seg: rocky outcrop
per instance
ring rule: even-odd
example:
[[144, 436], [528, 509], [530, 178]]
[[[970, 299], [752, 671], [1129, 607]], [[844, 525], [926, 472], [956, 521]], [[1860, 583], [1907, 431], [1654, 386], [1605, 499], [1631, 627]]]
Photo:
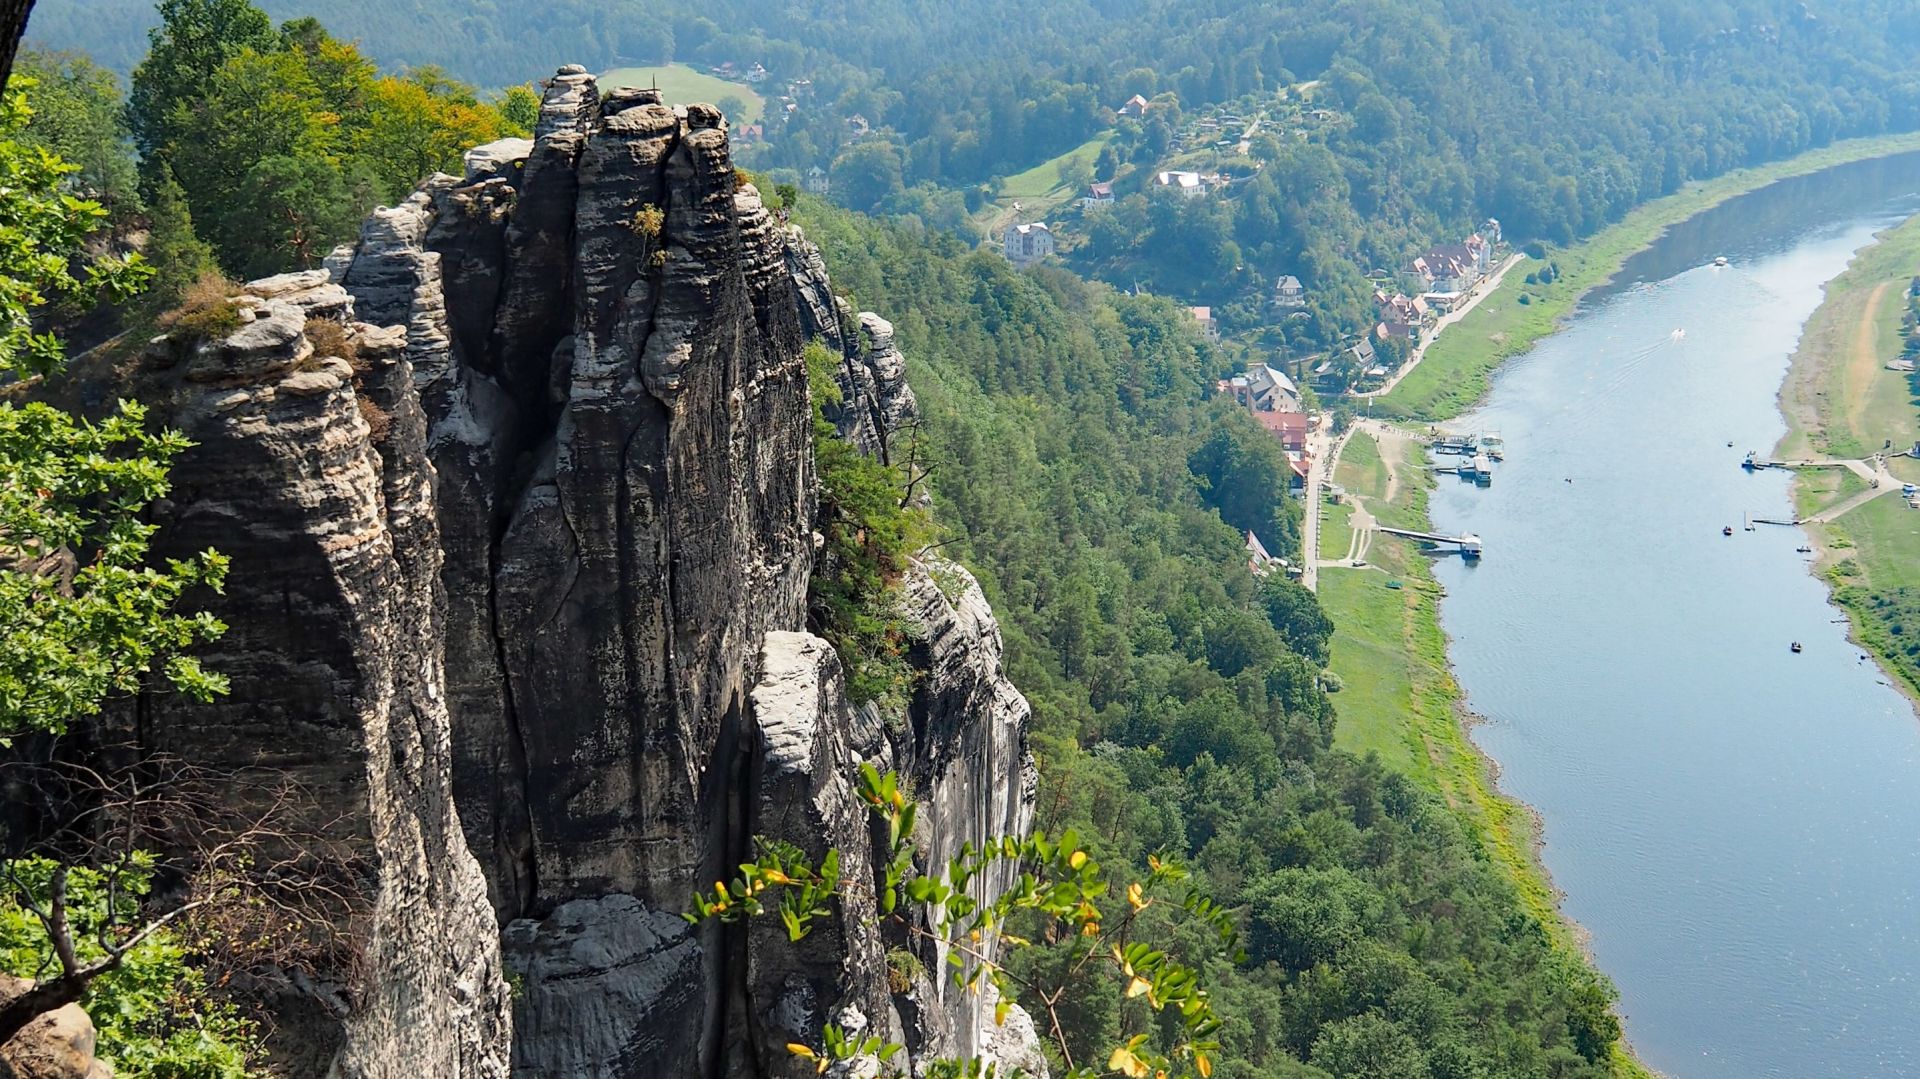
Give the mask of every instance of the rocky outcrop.
[[[88, 1014], [78, 1004], [68, 1004], [37, 1017], [0, 1046], [0, 1079], [112, 1079], [115, 1070], [94, 1056], [97, 1042], [96, 1029]], [[0, 974], [0, 1004], [11, 1001], [34, 986], [32, 981]]]
[[[475, 1078], [505, 1075], [509, 1004], [483, 878], [461, 835], [450, 778], [451, 740], [441, 660], [440, 540], [425, 449], [426, 432], [400, 330], [349, 324], [352, 300], [322, 272], [264, 280], [236, 301], [240, 327], [214, 340], [161, 340], [143, 360], [140, 391], [193, 445], [175, 463], [171, 496], [154, 508], [158, 555], [171, 557], [215, 547], [232, 560], [224, 594], [205, 600], [230, 629], [202, 658], [232, 681], [232, 693], [207, 705], [159, 694], [140, 700], [129, 721], [144, 747], [242, 779], [233, 789], [272, 791], [283, 777], [298, 784], [307, 825], [337, 842], [342, 860], [324, 867], [358, 899], [350, 929], [365, 960], [356, 971], [323, 972], [322, 996], [339, 1006], [338, 1020], [298, 1032], [339, 1076], [387, 1076], [406, 1070]], [[320, 355], [308, 334], [309, 320], [333, 322], [344, 355]]]
[[821, 252], [795, 228], [787, 232], [787, 267], [796, 289], [802, 329], [808, 340], [818, 341], [841, 359], [835, 371], [841, 402], [826, 408], [827, 418], [835, 423], [841, 437], [858, 446], [864, 453], [890, 461], [903, 450], [896, 447], [897, 435], [908, 434], [919, 417], [918, 406], [905, 376], [905, 359], [893, 341], [893, 324], [873, 312], [855, 312], [834, 293]]
[[840, 430], [883, 458], [918, 415], [887, 321], [841, 310], [816, 250], [773, 217], [733, 167], [717, 110], [666, 107], [653, 91], [601, 91], [582, 69], [564, 68], [549, 82], [534, 137], [475, 148], [460, 176], [436, 175], [401, 204], [379, 210], [323, 270], [254, 282], [239, 300], [243, 325], [210, 341], [162, 340], [147, 359], [140, 391], [197, 444], [177, 462], [173, 498], [155, 512], [166, 554], [216, 547], [232, 556], [228, 593], [208, 605], [233, 628], [204, 659], [233, 680], [233, 694], [210, 707], [147, 697], [130, 717], [147, 746], [243, 772], [297, 777], [349, 857], [340, 869], [364, 904], [364, 975], [301, 988], [326, 1015], [306, 1022], [314, 1057], [338, 1076], [700, 1077], [812, 1075], [785, 1043], [816, 1042], [826, 1021], [904, 1041], [915, 1056], [1032, 1053], [1031, 1025], [996, 1026], [982, 1000], [889, 967], [889, 951], [911, 949], [934, 972], [943, 957], [863, 898], [851, 898], [797, 942], [775, 922], [689, 925], [678, 913], [770, 836], [819, 857], [836, 850], [848, 880], [872, 880], [877, 852], [872, 817], [852, 787], [861, 762], [900, 771], [923, 802], [918, 846], [933, 863], [1030, 822], [1034, 780], [1024, 741], [1026, 703], [1003, 676], [999, 633], [977, 585], [959, 567], [928, 557], [905, 584], [922, 676], [903, 716], [849, 705], [834, 651], [804, 628], [816, 535], [806, 341], [821, 338], [842, 358]]
[[943, 580], [961, 581], [956, 607], [930, 582], [912, 600], [928, 625], [925, 691], [896, 731], [846, 703], [832, 652], [800, 631], [812, 556], [813, 484], [803, 343], [820, 338], [843, 356], [841, 430], [877, 455], [918, 415], [887, 321], [841, 311], [817, 250], [775, 220], [733, 170], [719, 113], [702, 106], [670, 110], [652, 92], [620, 90], [601, 98], [585, 72], [564, 68], [549, 85], [534, 140], [476, 149], [462, 178], [436, 177], [404, 205], [376, 214], [340, 272], [365, 317], [403, 325], [429, 427], [446, 543], [447, 665], [460, 808], [506, 930], [508, 962], [521, 978], [515, 1074], [582, 1076], [780, 1074], [795, 1067], [783, 1044], [814, 1039], [825, 1020], [871, 1024], [933, 1052], [983, 1047], [980, 1007], [926, 984], [904, 1020], [894, 1005], [874, 912], [851, 912], [796, 945], [774, 927], [688, 927], [670, 915], [750, 853], [749, 837], [768, 834], [865, 872], [872, 861], [868, 815], [848, 785], [859, 760], [880, 760], [925, 784], [931, 851], [946, 858], [967, 841], [1025, 828], [1032, 795], [1022, 701], [1000, 674], [997, 630], [964, 571], [942, 566]]

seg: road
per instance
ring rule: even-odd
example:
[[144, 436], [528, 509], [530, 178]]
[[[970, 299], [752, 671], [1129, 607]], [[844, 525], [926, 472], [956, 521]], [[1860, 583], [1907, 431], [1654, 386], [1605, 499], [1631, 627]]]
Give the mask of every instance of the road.
[[1496, 290], [1509, 270], [1525, 257], [1516, 253], [1511, 255], [1473, 290], [1466, 301], [1440, 318], [1413, 351], [1407, 363], [1379, 389], [1355, 396], [1361, 398], [1372, 398], [1388, 394], [1421, 363], [1428, 348], [1444, 329], [1463, 318], [1484, 299]]
[[[1331, 436], [1330, 422], [1324, 422], [1310, 433], [1308, 440], [1308, 454], [1312, 464], [1306, 481], [1302, 545], [1302, 584], [1310, 591], [1317, 590], [1317, 580], [1320, 519], [1323, 512], [1323, 485], [1330, 481], [1338, 450]], [[1344, 446], [1344, 436], [1338, 445]]]

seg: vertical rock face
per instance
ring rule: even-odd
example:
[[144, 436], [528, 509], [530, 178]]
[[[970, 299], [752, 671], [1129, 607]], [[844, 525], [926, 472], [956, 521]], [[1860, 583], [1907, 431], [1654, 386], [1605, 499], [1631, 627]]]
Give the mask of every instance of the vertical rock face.
[[[732, 168], [723, 121], [711, 107], [666, 108], [653, 91], [600, 92], [589, 74], [567, 67], [549, 82], [535, 137], [476, 148], [460, 177], [436, 175], [400, 205], [379, 210], [323, 270], [250, 284], [240, 329], [216, 341], [157, 345], [145, 391], [198, 446], [177, 463], [174, 498], [157, 512], [167, 553], [218, 547], [234, 564], [226, 595], [210, 605], [233, 628], [205, 660], [233, 679], [233, 695], [211, 706], [143, 699], [134, 720], [150, 746], [235, 769], [297, 776], [338, 819], [368, 911], [365, 978], [334, 993], [315, 1057], [337, 1076], [699, 1077], [812, 1075], [785, 1043], [815, 1042], [827, 1021], [904, 1041], [915, 1056], [1032, 1053], [1031, 1025], [993, 1026], [986, 1002], [889, 969], [888, 950], [907, 947], [935, 972], [943, 958], [855, 897], [798, 943], [776, 923], [689, 926], [678, 913], [769, 835], [819, 856], [837, 850], [848, 879], [872, 879], [876, 853], [873, 823], [852, 782], [862, 761], [902, 772], [922, 800], [920, 845], [934, 863], [1030, 822], [1034, 780], [1024, 744], [1026, 703], [1001, 673], [999, 632], [972, 578], [938, 559], [915, 564], [905, 588], [923, 678], [904, 717], [850, 706], [832, 648], [804, 631], [816, 498], [804, 342], [820, 337], [843, 358], [838, 424], [848, 439], [883, 457], [917, 414], [890, 324], [844, 311], [811, 244], [772, 217]], [[319, 336], [343, 357], [316, 354], [309, 319], [349, 326]]]
[[309, 1035], [335, 1075], [375, 1077], [410, 1072], [481, 1077], [505, 1076], [509, 1004], [481, 874], [463, 839], [452, 796], [450, 732], [441, 665], [440, 545], [425, 451], [425, 427], [399, 331], [362, 325], [334, 335], [352, 341], [358, 359], [318, 355], [304, 332], [309, 319], [345, 322], [352, 309], [346, 293], [320, 272], [265, 280], [238, 301], [243, 325], [224, 338], [193, 345], [162, 343], [146, 359], [144, 392], [195, 445], [176, 462], [172, 498], [155, 508], [162, 557], [216, 547], [232, 558], [226, 592], [208, 604], [231, 628], [204, 659], [232, 680], [232, 695], [205, 706], [162, 695], [138, 702], [136, 735], [150, 748], [226, 773], [295, 779], [313, 799], [306, 812], [349, 852], [349, 863], [333, 867], [355, 887], [365, 912], [358, 930], [365, 969], [338, 997], [352, 1001], [337, 1025]]

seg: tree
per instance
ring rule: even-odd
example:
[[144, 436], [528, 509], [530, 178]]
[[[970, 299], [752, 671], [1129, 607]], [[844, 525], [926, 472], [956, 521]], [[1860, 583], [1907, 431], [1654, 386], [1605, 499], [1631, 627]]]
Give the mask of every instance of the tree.
[[219, 272], [212, 247], [195, 233], [190, 208], [178, 183], [170, 175], [160, 178], [150, 200], [148, 238], [144, 254], [154, 271], [150, 287], [139, 299], [139, 305], [148, 314], [155, 315], [178, 306], [195, 283]]
[[78, 167], [70, 182], [83, 194], [102, 203], [114, 217], [121, 218], [140, 209], [135, 166], [128, 141], [122, 93], [117, 76], [82, 55], [28, 50], [19, 57], [18, 74], [31, 79], [33, 116], [19, 136], [24, 143], [39, 146]]
[[541, 97], [534, 87], [525, 83], [506, 88], [496, 105], [503, 124], [509, 133], [524, 137], [531, 137], [538, 123]]
[[[106, 696], [135, 689], [156, 666], [180, 690], [205, 698], [225, 686], [182, 651], [223, 629], [211, 616], [174, 613], [174, 605], [191, 586], [219, 587], [226, 564], [212, 552], [161, 568], [144, 564], [153, 527], [140, 520], [142, 506], [167, 492], [166, 462], [186, 445], [177, 433], [147, 433], [141, 406], [127, 401], [98, 423], [74, 417], [43, 403], [0, 405], [0, 546], [7, 554], [0, 561], [0, 742], [28, 731], [62, 731], [75, 720], [95, 714]], [[56, 300], [75, 303], [128, 298], [150, 274], [138, 257], [84, 259], [81, 245], [106, 216], [99, 204], [73, 198], [58, 189], [74, 168], [15, 137], [30, 113], [20, 92], [8, 91], [0, 105], [0, 218], [13, 226], [0, 231], [0, 371], [16, 377], [46, 374], [63, 362], [60, 342], [31, 326], [34, 310]]]
[[1294, 651], [1324, 665], [1328, 658], [1328, 646], [1334, 627], [1312, 592], [1296, 582], [1277, 575], [1270, 575], [1261, 582], [1261, 598], [1270, 622]]
[[113, 768], [69, 761], [58, 739], [0, 763], [0, 778], [13, 810], [0, 834], [0, 970], [32, 978], [32, 985], [0, 1006], [0, 1045], [45, 1012], [72, 1003], [86, 1003], [100, 1033], [100, 1048], [125, 1076], [245, 1078], [260, 1032], [210, 988], [236, 978], [278, 978], [336, 968], [350, 942], [342, 932], [364, 905], [335, 875], [351, 853], [312, 827], [318, 805], [310, 793], [283, 780], [216, 773], [130, 745], [97, 746], [87, 758], [117, 762]]
[[357, 149], [378, 182], [383, 197], [398, 200], [434, 171], [458, 171], [465, 150], [501, 137], [507, 129], [498, 111], [477, 101], [469, 88], [449, 81], [431, 71], [419, 71], [404, 78], [384, 77], [372, 83], [366, 123], [353, 133]]
[[[185, 193], [200, 232], [211, 243], [223, 266], [245, 275], [262, 268], [271, 273], [286, 229], [272, 205], [262, 205], [254, 170], [268, 159], [300, 159], [308, 181], [319, 171], [337, 171], [338, 154], [343, 148], [339, 115], [324, 107], [319, 87], [301, 53], [293, 51], [262, 52], [243, 48], [210, 75], [193, 106], [177, 106], [171, 121], [173, 139], [166, 148], [170, 169]], [[291, 208], [300, 215], [335, 213], [332, 207]], [[267, 169], [265, 176], [284, 176], [289, 170], [285, 164]]]
[[888, 142], [874, 138], [855, 145], [834, 162], [831, 178], [833, 192], [842, 203], [854, 209], [874, 210], [904, 190], [903, 166], [898, 149]]
[[377, 199], [376, 186], [365, 173], [347, 173], [329, 158], [305, 150], [259, 160], [243, 178], [233, 204], [233, 221], [252, 221], [255, 231], [243, 237], [234, 237], [233, 247], [222, 259], [248, 278], [293, 268], [314, 268], [334, 246], [353, 238], [365, 211]]
[[729, 94], [723, 96], [714, 104], [731, 123], [743, 123], [745, 119], [746, 107], [744, 100], [737, 95]]
[[269, 52], [280, 44], [265, 13], [245, 0], [159, 0], [160, 24], [149, 32], [150, 52], [133, 71], [127, 121], [136, 145], [143, 158], [154, 163], [175, 139], [175, 124], [182, 108], [198, 97], [217, 69], [244, 49]]
[[1238, 414], [1216, 428], [1208, 439], [1189, 456], [1188, 467], [1203, 483], [1203, 500], [1218, 511], [1222, 519], [1240, 531], [1254, 531], [1269, 546], [1291, 547], [1298, 533], [1287, 492], [1292, 470], [1276, 438]]

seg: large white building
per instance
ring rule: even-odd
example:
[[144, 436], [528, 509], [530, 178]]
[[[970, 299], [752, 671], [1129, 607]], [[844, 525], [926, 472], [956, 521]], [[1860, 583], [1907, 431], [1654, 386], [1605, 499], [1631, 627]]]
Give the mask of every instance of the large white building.
[[1005, 255], [1014, 265], [1024, 267], [1053, 254], [1055, 249], [1055, 239], [1048, 225], [1043, 222], [1009, 225], [1003, 236], [1003, 246]]
[[1155, 182], [1157, 186], [1177, 191], [1185, 197], [1204, 197], [1207, 193], [1207, 186], [1205, 180], [1199, 173], [1188, 171], [1162, 171], [1157, 174]]

